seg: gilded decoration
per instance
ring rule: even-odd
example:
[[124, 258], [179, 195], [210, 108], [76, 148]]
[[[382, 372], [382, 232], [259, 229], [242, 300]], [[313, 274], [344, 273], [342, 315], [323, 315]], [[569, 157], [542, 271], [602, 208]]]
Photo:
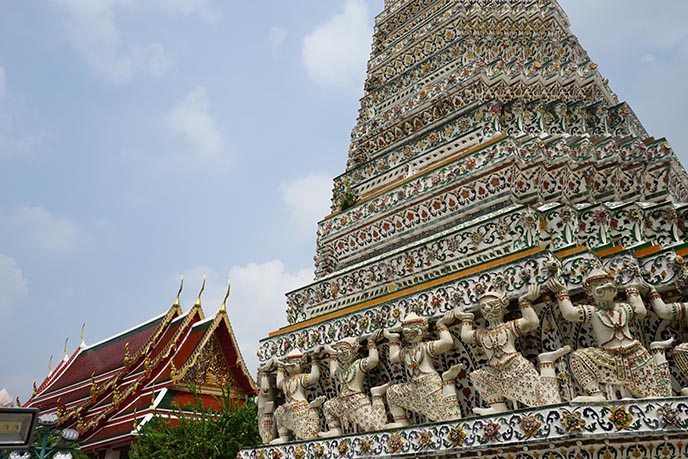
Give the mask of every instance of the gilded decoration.
[[612, 407], [610, 410], [609, 419], [614, 425], [617, 430], [627, 429], [631, 428], [631, 424], [633, 420], [633, 415], [627, 412], [625, 406], [620, 406], [618, 407]]
[[461, 425], [457, 425], [450, 429], [447, 437], [448, 441], [451, 446], [455, 447], [463, 445], [467, 437], [467, 436]]
[[194, 385], [198, 387], [208, 386], [223, 387], [229, 384], [236, 387], [236, 383], [227, 362], [223, 351], [217, 337], [213, 336], [202, 349], [199, 350], [199, 356], [191, 359], [192, 365], [187, 368], [184, 376], [179, 382], [184, 385]]
[[562, 409], [562, 425], [567, 433], [576, 434], [583, 432], [582, 431], [586, 428], [586, 424], [581, 414], [578, 410], [569, 411], [568, 409]]

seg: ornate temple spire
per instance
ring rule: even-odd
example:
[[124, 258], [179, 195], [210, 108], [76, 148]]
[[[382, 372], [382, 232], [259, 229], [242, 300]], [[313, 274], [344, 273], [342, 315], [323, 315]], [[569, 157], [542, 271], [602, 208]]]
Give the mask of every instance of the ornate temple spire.
[[203, 273], [203, 278], [202, 285], [194, 305], [195, 308], [201, 308], [201, 298], [206, 286], [206, 275], [207, 274]]
[[63, 351], [63, 361], [66, 362], [69, 360], [68, 349], [68, 344], [69, 338], [68, 336], [65, 340]]
[[228, 277], [228, 282], [227, 287], [226, 294], [220, 307], [219, 312], [222, 313], [226, 313], [227, 311], [226, 304], [231, 292], [231, 278]]
[[181, 312], [180, 297], [181, 294], [183, 290], [184, 282], [184, 277], [182, 273], [180, 276], [180, 285], [175, 299], [173, 304], [173, 308]]

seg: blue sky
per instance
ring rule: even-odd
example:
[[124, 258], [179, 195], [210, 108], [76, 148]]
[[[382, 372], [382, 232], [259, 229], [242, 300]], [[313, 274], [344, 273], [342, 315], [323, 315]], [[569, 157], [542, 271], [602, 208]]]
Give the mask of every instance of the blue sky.
[[[0, 386], [25, 400], [30, 393], [32, 381], [46, 376], [49, 356], [61, 359], [64, 340], [68, 337], [70, 354], [78, 345], [81, 325], [86, 322], [86, 344], [91, 344], [166, 311], [175, 296], [180, 272], [187, 278], [182, 299], [185, 310], [194, 302], [204, 271], [209, 281], [203, 303], [208, 316], [218, 309], [229, 273], [234, 284], [228, 311], [249, 366], [255, 370], [257, 341], [285, 323], [284, 293], [312, 280], [315, 225], [328, 211], [332, 178], [343, 171], [363, 84], [374, 15], [381, 11], [383, 0], [267, 0], [243, 2], [205, 0], [0, 0], [0, 327]], [[688, 71], [688, 4], [683, 0], [665, 0], [660, 4], [639, 0], [561, 0], [575, 32], [622, 100], [629, 102], [652, 135], [668, 138], [681, 158], [687, 158], [688, 139], [683, 132], [688, 93], [683, 82]]]

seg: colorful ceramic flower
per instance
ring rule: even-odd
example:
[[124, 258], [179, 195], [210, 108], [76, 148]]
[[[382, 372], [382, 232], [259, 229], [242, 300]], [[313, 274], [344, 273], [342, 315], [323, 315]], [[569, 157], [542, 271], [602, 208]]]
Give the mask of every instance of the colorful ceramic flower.
[[524, 415], [521, 419], [521, 421], [519, 425], [526, 437], [536, 436], [538, 433], [541, 425], [540, 421], [537, 420], [535, 416], [531, 415]]
[[579, 411], [570, 412], [564, 408], [562, 411], [562, 424], [568, 433], [576, 433], [580, 432], [584, 429], [586, 425], [585, 420], [582, 419], [581, 414]]
[[359, 453], [362, 455], [368, 455], [372, 453], [372, 439], [367, 437], [363, 437], [365, 438], [362, 438], [359, 444]]
[[626, 412], [625, 406], [615, 406], [611, 408], [611, 413], [609, 419], [613, 423], [615, 427], [619, 430], [626, 428], [630, 428], [633, 417], [630, 413]]
[[340, 456], [345, 456], [350, 451], [350, 447], [349, 440], [345, 439], [344, 439], [339, 442], [337, 449]]
[[667, 403], [659, 407], [657, 411], [661, 416], [661, 422], [664, 427], [669, 426], [677, 427], [681, 427], [681, 422], [680, 413], [678, 409]]
[[498, 424], [492, 421], [488, 421], [483, 427], [483, 438], [487, 441], [491, 441], [499, 438], [500, 434], [500, 429]]
[[403, 445], [403, 440], [400, 434], [391, 434], [387, 441], [387, 446], [390, 453], [396, 453], [400, 452]]
[[418, 440], [418, 446], [421, 448], [427, 448], [431, 446], [432, 445], [432, 441], [433, 435], [432, 431], [426, 430], [424, 430], [419, 433]]
[[453, 447], [462, 446], [467, 436], [461, 425], [457, 425], [451, 429], [448, 436], [449, 441]]

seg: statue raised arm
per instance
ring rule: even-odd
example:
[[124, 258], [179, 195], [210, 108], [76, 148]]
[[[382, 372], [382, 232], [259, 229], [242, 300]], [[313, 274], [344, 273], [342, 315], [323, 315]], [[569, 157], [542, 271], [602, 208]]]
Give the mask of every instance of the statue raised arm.
[[474, 371], [470, 375], [471, 381], [489, 407], [472, 409], [476, 414], [483, 415], [499, 413], [507, 410], [505, 400], [516, 400], [530, 407], [559, 403], [561, 400], [553, 362], [571, 350], [568, 345], [552, 352], [543, 353], [539, 355], [540, 372], [516, 350], [515, 343], [518, 337], [539, 327], [539, 319], [531, 305], [540, 295], [540, 290], [537, 284], [529, 286], [528, 292], [520, 297], [519, 301], [522, 317], [504, 323], [504, 315], [509, 302], [506, 296], [490, 292], [485, 293], [479, 300], [480, 311], [487, 324], [485, 328], [473, 328], [473, 313], [457, 312], [456, 316], [462, 319], [461, 337], [464, 342], [481, 346], [488, 359], [488, 366]]
[[614, 277], [605, 271], [597, 268], [591, 271], [584, 281], [583, 287], [593, 301], [593, 305], [574, 306], [566, 289], [562, 283], [553, 278], [546, 284], [555, 295], [560, 309], [565, 319], [573, 322], [590, 323], [598, 346], [579, 349], [570, 354], [573, 375], [588, 395], [577, 397], [574, 401], [592, 401], [605, 399], [600, 383], [621, 385], [635, 397], [664, 397], [672, 395], [667, 365], [663, 350], [671, 344], [672, 340], [652, 343], [651, 348], [654, 352], [654, 358], [646, 349], [630, 332], [630, 323], [635, 318], [643, 319], [647, 313], [637, 288], [631, 285], [626, 291], [628, 299], [626, 303], [616, 302], [617, 288]]
[[[644, 282], [640, 286], [644, 292], [649, 294], [650, 302], [653, 309], [659, 318], [666, 320], [676, 320], [682, 322], [688, 322], [688, 303], [676, 302], [666, 304], [655, 287]], [[674, 360], [685, 377], [688, 378], [688, 343], [681, 343], [673, 349], [673, 354]], [[684, 387], [680, 392], [684, 395], [688, 395], [688, 387]]]
[[276, 398], [276, 389], [274, 379], [276, 363], [274, 360], [269, 360], [258, 368], [259, 376], [259, 393], [257, 399], [257, 403], [259, 422], [259, 433], [264, 444], [268, 444], [274, 440], [276, 435], [276, 429], [274, 419], [274, 413]]
[[359, 358], [360, 342], [354, 338], [345, 338], [325, 350], [336, 357], [331, 359], [331, 374], [339, 385], [339, 395], [325, 402], [323, 409], [329, 430], [320, 434], [321, 437], [332, 437], [342, 435], [343, 423], [353, 423], [364, 431], [382, 430], [387, 420], [384, 402], [382, 398], [389, 384], [377, 387], [371, 389], [372, 401], [364, 392], [365, 375], [379, 365], [379, 359], [376, 340], [376, 336], [367, 339], [368, 357]]
[[408, 426], [407, 409], [423, 415], [432, 421], [447, 421], [461, 417], [454, 380], [463, 367], [462, 365], [455, 365], [440, 376], [434, 366], [433, 359], [453, 348], [453, 339], [445, 323], [454, 318], [450, 313], [436, 322], [436, 327], [439, 337], [435, 340], [428, 340], [428, 320], [413, 313], [409, 313], [402, 322], [402, 334], [406, 345], [402, 348], [399, 334], [385, 331], [384, 335], [389, 341], [389, 359], [391, 363], [402, 363], [411, 371], [410, 382], [392, 385], [387, 392], [387, 399], [394, 422], [385, 426], [389, 428]]
[[311, 440], [317, 438], [320, 430], [319, 409], [326, 397], [320, 397], [309, 403], [306, 394], [306, 388], [314, 385], [318, 382], [320, 375], [318, 358], [312, 358], [310, 370], [307, 374], [301, 372], [306, 363], [306, 357], [298, 349], [294, 349], [287, 356], [285, 360], [279, 362], [276, 381], [276, 387], [284, 393], [285, 403], [274, 410], [279, 437], [271, 443], [278, 444], [287, 442], [291, 432], [299, 440]]

